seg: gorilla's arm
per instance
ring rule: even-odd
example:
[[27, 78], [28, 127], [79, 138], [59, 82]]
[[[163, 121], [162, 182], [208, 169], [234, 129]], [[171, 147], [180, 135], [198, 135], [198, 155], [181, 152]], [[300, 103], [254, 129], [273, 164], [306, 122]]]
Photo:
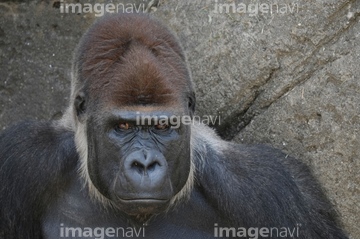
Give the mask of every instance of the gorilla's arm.
[[254, 227], [275, 227], [280, 228], [284, 227], [293, 228], [299, 227], [299, 238], [323, 238], [332, 239], [347, 238], [336, 225], [335, 213], [308, 168], [302, 163], [284, 154], [278, 150], [263, 145], [253, 146], [233, 144], [216, 139], [211, 142], [207, 139], [215, 137], [205, 134], [205, 139], [196, 139], [203, 145], [194, 151], [198, 172], [197, 178], [203, 189], [205, 195], [216, 208], [232, 221], [228, 226], [249, 228]]
[[77, 156], [72, 133], [55, 127], [50, 123], [28, 122], [24, 122], [7, 129], [0, 136], [0, 238], [41, 238], [40, 231], [40, 218], [45, 208], [52, 199], [56, 198], [56, 193], [61, 187], [65, 187], [66, 181], [62, 180], [68, 173], [76, 168]]

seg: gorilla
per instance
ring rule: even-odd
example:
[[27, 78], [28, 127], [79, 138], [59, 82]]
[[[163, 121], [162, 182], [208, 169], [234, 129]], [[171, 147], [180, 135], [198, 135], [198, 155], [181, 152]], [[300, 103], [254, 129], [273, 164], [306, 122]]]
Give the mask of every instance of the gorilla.
[[336, 213], [308, 168], [300, 162], [271, 147], [241, 145], [223, 141], [209, 127], [190, 121], [194, 117], [195, 105], [194, 88], [183, 51], [177, 39], [170, 30], [157, 20], [145, 14], [121, 14], [100, 18], [83, 36], [74, 55], [70, 104], [61, 120], [47, 122], [26, 121], [6, 129], [0, 136], [0, 239], [13, 239], [106, 238], [151, 238], [155, 239], [222, 238], [270, 238], [337, 239], [348, 238], [339, 225]]

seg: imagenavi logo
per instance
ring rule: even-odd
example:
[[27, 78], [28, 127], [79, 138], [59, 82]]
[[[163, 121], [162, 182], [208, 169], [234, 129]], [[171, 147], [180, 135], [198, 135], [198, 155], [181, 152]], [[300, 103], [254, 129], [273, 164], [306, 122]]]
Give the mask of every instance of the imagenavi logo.
[[240, 13], [247, 14], [250, 16], [255, 16], [261, 14], [271, 14], [269, 15], [277, 14], [281, 15], [290, 14], [294, 14], [299, 12], [299, 3], [280, 3], [278, 2], [274, 3], [264, 2], [244, 3], [239, 0], [236, 0], [229, 3], [224, 0], [215, 0], [214, 8], [213, 13], [219, 14]]
[[292, 228], [288, 227], [251, 227], [247, 228], [243, 227], [221, 227], [218, 223], [214, 223], [214, 238], [239, 238], [258, 239], [259, 237], [264, 238], [298, 238], [300, 234], [300, 229], [301, 225], [299, 224]]

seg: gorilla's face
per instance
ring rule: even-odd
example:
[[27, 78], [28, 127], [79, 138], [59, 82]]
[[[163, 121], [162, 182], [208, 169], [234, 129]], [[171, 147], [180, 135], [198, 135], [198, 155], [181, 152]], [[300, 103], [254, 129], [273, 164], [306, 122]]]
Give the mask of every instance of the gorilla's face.
[[169, 119], [179, 119], [185, 112], [174, 112], [171, 108], [159, 107], [136, 106], [123, 109], [114, 108], [104, 112], [93, 112], [87, 121], [88, 161], [88, 172], [92, 183], [102, 195], [109, 199], [119, 208], [126, 213], [132, 215], [144, 215], [158, 213], [164, 210], [169, 206], [171, 199], [183, 189], [188, 180], [191, 166], [190, 149], [190, 126], [182, 124], [171, 125]]

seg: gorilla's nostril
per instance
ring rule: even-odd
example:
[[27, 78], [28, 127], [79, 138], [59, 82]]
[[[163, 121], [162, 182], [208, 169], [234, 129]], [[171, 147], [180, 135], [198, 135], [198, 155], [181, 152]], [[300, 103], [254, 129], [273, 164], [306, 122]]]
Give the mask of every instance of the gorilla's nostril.
[[135, 169], [136, 170], [140, 173], [144, 173], [145, 169], [145, 166], [141, 163], [137, 161], [136, 161], [132, 163], [131, 168]]
[[152, 163], [147, 167], [147, 171], [151, 171], [150, 172], [155, 170], [158, 166], [162, 166], [159, 164], [160, 163], [156, 161]]

